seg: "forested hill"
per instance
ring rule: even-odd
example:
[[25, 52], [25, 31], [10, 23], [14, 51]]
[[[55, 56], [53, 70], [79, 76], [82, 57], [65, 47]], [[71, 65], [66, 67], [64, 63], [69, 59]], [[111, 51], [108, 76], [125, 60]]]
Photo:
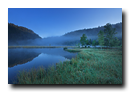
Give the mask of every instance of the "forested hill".
[[[84, 33], [86, 35], [88, 39], [97, 39], [98, 37], [98, 35], [96, 34], [98, 34], [100, 30], [104, 30], [104, 26], [100, 26], [98, 27], [86, 29], [83, 29], [74, 31], [67, 33], [64, 35], [62, 36], [67, 37], [75, 37], [80, 38]], [[117, 34], [115, 36], [119, 38], [120, 40], [122, 37], [122, 21], [121, 23], [113, 24], [112, 25], [113, 28], [117, 28], [116, 29]]]
[[[97, 41], [98, 37], [98, 34], [101, 29], [103, 32], [104, 28], [105, 25], [102, 26], [99, 26], [94, 28], [84, 29], [72, 31], [65, 34], [61, 36], [57, 37], [51, 37], [43, 38], [43, 41], [44, 45], [48, 44], [55, 45], [53, 44], [58, 45], [67, 45], [67, 46], [71, 45], [75, 45], [79, 43], [80, 43], [80, 39], [83, 34], [85, 34], [86, 35], [88, 40], [90, 40], [91, 38], [92, 41], [95, 40]], [[122, 38], [122, 21], [121, 23], [113, 24], [111, 24], [114, 29], [115, 27], [117, 34], [114, 36], [117, 37], [121, 42]]]
[[8, 23], [8, 41], [13, 41], [26, 40], [33, 40], [38, 38], [40, 39], [42, 38], [31, 30], [27, 28], [20, 26], [15, 25], [11, 23]]

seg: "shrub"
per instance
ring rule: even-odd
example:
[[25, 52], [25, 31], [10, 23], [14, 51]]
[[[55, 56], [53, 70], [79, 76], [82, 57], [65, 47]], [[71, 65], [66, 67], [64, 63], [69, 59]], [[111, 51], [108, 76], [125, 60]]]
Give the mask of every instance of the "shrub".
[[90, 48], [90, 46], [87, 47]]
[[62, 48], [65, 50], [68, 48], [66, 47]]

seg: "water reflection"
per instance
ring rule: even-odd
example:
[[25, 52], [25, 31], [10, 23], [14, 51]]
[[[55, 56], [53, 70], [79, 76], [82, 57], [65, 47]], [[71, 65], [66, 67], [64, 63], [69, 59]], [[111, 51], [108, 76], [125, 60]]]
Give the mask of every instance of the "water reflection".
[[43, 66], [45, 68], [47, 68], [49, 66], [54, 65], [59, 62], [63, 62], [63, 61], [71, 59], [71, 58], [76, 56], [77, 53], [70, 53], [63, 50], [63, 48], [42, 48], [44, 49], [39, 48], [35, 49], [37, 48], [28, 48], [30, 49], [24, 48], [25, 49], [21, 48], [18, 48], [14, 49], [8, 49], [8, 83], [11, 84], [14, 82], [11, 80], [16, 80], [16, 78], [18, 71], [23, 70], [23, 69], [28, 70], [32, 68], [33, 67], [38, 68], [36, 67]]
[[23, 64], [28, 62], [31, 61], [40, 54], [40, 52], [38, 53], [39, 52], [34, 52], [29, 50], [23, 49], [9, 49], [8, 52], [8, 67], [12, 67], [18, 65], [19, 64]]

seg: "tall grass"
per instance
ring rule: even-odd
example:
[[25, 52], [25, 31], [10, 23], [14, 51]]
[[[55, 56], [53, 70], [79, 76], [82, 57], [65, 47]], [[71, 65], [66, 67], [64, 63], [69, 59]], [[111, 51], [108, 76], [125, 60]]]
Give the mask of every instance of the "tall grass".
[[18, 76], [18, 84], [122, 84], [122, 51], [120, 50], [109, 49], [109, 50], [91, 49], [85, 49], [78, 53], [79, 54], [75, 57], [77, 58], [73, 58], [69, 61], [64, 61], [66, 62], [56, 64], [56, 70], [54, 66], [51, 67], [46, 70], [42, 67], [41, 67], [38, 69], [33, 68], [33, 69], [28, 72], [24, 71], [21, 71]]

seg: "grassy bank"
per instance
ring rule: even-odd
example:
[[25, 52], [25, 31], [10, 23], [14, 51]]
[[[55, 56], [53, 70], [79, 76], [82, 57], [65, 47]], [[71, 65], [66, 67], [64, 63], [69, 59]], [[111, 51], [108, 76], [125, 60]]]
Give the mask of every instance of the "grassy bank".
[[65, 51], [72, 52], [79, 52], [83, 50], [79, 49], [65, 49]]
[[66, 62], [56, 64], [56, 70], [54, 66], [53, 66], [47, 69], [47, 72], [44, 68], [40, 67], [39, 69], [32, 69], [28, 72], [24, 71], [26, 70], [20, 72], [18, 75], [18, 84], [122, 84], [122, 51], [118, 49], [101, 50], [99, 49], [82, 49], [76, 57], [77, 58], [73, 58], [69, 61], [64, 61]]

